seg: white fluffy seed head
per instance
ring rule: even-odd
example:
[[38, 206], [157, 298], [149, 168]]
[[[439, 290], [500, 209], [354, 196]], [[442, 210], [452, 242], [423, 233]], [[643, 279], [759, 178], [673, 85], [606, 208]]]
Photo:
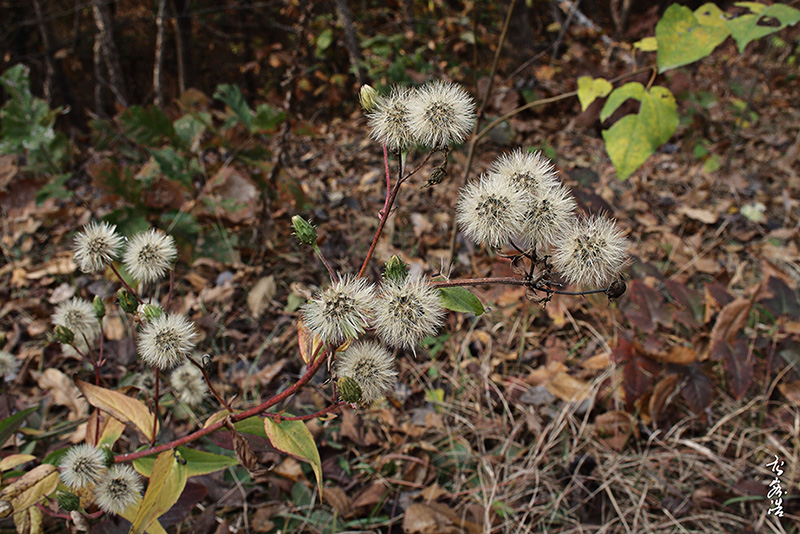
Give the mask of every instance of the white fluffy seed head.
[[475, 102], [463, 87], [457, 84], [440, 81], [435, 81], [424, 85], [416, 91], [409, 103], [409, 124], [412, 136], [419, 143], [432, 148], [440, 148], [462, 143], [471, 132], [475, 122]]
[[553, 264], [568, 282], [580, 286], [600, 289], [609, 286], [619, 275], [627, 260], [627, 241], [613, 219], [600, 215], [577, 219], [554, 244], [555, 249], [552, 258]]
[[[101, 333], [101, 325], [95, 313], [92, 303], [82, 298], [75, 297], [58, 305], [51, 319], [54, 325], [68, 328], [74, 335], [74, 345], [85, 355], [94, 345], [97, 338]], [[62, 348], [65, 354], [74, 356], [78, 354], [71, 345], [62, 344]]]
[[352, 344], [345, 352], [337, 353], [336, 374], [339, 378], [344, 377], [350, 377], [361, 387], [361, 403], [368, 404], [382, 398], [389, 392], [393, 390], [397, 372], [395, 368], [395, 360], [391, 352], [378, 343], [370, 341], [366, 342], [360, 341]]
[[457, 206], [457, 221], [467, 237], [476, 243], [497, 247], [505, 245], [513, 235], [518, 235], [525, 217], [529, 196], [524, 190], [513, 187], [509, 181], [497, 175], [484, 175], [479, 181], [468, 184], [462, 188]]
[[108, 513], [119, 514], [140, 501], [143, 486], [140, 476], [134, 469], [127, 465], [114, 465], [109, 469], [107, 474], [94, 489], [95, 499], [96, 504], [104, 511]]
[[74, 258], [81, 271], [87, 273], [102, 271], [105, 266], [118, 258], [118, 250], [123, 242], [123, 238], [116, 233], [116, 227], [105, 222], [99, 223], [91, 222], [82, 229], [75, 237], [73, 248]]
[[147, 231], [137, 234], [131, 238], [123, 257], [124, 264], [129, 273], [135, 278], [143, 282], [151, 282], [162, 278], [172, 267], [177, 255], [177, 251], [173, 238], [156, 229], [151, 229]]
[[542, 251], [567, 231], [575, 217], [576, 202], [567, 188], [560, 184], [554, 187], [546, 187], [539, 190], [537, 194], [531, 195], [525, 217], [521, 226], [520, 243], [527, 248], [536, 247], [537, 250]]
[[186, 357], [193, 351], [199, 335], [193, 323], [180, 314], [167, 313], [159, 316], [146, 323], [139, 335], [138, 342], [138, 351], [141, 358], [146, 364], [163, 370], [172, 368], [184, 361]]
[[371, 137], [377, 141], [385, 143], [390, 150], [404, 150], [413, 145], [413, 141], [409, 124], [409, 104], [412, 98], [413, 90], [406, 88], [396, 87], [391, 90], [389, 95], [378, 97], [375, 101], [374, 109], [368, 114], [368, 121], [371, 132]]
[[201, 371], [192, 363], [188, 361], [175, 369], [170, 376], [170, 382], [178, 398], [183, 402], [191, 406], [195, 406], [202, 403], [207, 391], [207, 387]]
[[356, 339], [366, 331], [373, 319], [374, 286], [362, 278], [357, 278], [347, 275], [323, 291], [315, 295], [302, 309], [305, 326], [314, 334], [320, 337], [325, 343], [339, 344], [347, 340]]
[[516, 149], [497, 158], [492, 165], [491, 172], [509, 180], [514, 187], [525, 190], [534, 196], [542, 189], [556, 186], [560, 184], [552, 162], [539, 152], [531, 153], [520, 149]]
[[104, 453], [95, 447], [87, 444], [83, 444], [70, 448], [60, 461], [60, 480], [71, 489], [75, 490], [95, 486], [107, 472]]
[[403, 280], [385, 280], [381, 286], [380, 295], [375, 304], [376, 315], [375, 324], [376, 333], [384, 343], [392, 347], [413, 348], [425, 337], [435, 335], [442, 324], [445, 312], [440, 303], [438, 292], [423, 276], [409, 275]]
[[8, 382], [16, 378], [20, 363], [14, 355], [9, 352], [0, 349], [0, 377], [3, 381]]

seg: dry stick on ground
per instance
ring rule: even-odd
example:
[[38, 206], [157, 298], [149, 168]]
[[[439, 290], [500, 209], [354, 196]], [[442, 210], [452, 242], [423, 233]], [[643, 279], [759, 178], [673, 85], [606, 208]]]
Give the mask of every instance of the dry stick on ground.
[[165, 30], [164, 22], [166, 6], [166, 0], [159, 0], [156, 22], [157, 29], [155, 47], [155, 54], [153, 74], [153, 82], [154, 102], [155, 106], [160, 107], [163, 105], [163, 94], [162, 75], [164, 54], [163, 50], [164, 46]]

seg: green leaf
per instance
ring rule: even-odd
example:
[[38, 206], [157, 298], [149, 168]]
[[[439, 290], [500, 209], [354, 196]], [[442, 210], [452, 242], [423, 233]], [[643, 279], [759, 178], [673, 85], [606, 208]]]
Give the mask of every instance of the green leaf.
[[600, 120], [604, 121], [609, 117], [627, 100], [631, 98], [640, 101], [645, 91], [644, 86], [638, 82], [631, 82], [614, 90], [610, 95], [603, 107], [600, 114]]
[[192, 177], [187, 160], [170, 147], [162, 149], [150, 149], [149, 152], [161, 170], [168, 178], [181, 184], [188, 188], [192, 188]]
[[163, 452], [156, 458], [146, 492], [132, 523], [130, 534], [141, 534], [162, 515], [172, 507], [178, 500], [186, 484], [187, 478], [187, 467], [185, 461], [177, 451], [169, 450]]
[[327, 49], [328, 49], [333, 42], [333, 33], [332, 29], [328, 28], [320, 33], [316, 40], [316, 55], [319, 56]]
[[[186, 462], [186, 471], [187, 477], [198, 476], [208, 474], [238, 465], [238, 461], [234, 457], [225, 456], [197, 450], [186, 447], [178, 447], [178, 451]], [[151, 476], [156, 459], [153, 455], [133, 460], [133, 467], [142, 475], [149, 478]]]
[[283, 122], [286, 114], [267, 103], [264, 103], [257, 106], [251, 127], [251, 131], [255, 133], [259, 132], [275, 130], [279, 124]]
[[485, 310], [479, 299], [471, 292], [463, 287], [445, 287], [439, 289], [440, 297], [440, 302], [445, 309], [463, 313], [471, 313], [475, 315], [479, 315], [483, 314]]
[[581, 106], [582, 111], [585, 111], [595, 99], [607, 96], [614, 87], [605, 78], [598, 78], [594, 79], [589, 76], [583, 76], [578, 78], [578, 89], [577, 93]]
[[708, 26], [725, 27], [728, 18], [724, 12], [716, 5], [712, 3], [706, 3], [694, 11], [694, 14], [699, 23], [704, 26]]
[[4, 444], [10, 436], [14, 434], [23, 423], [28, 415], [36, 411], [38, 407], [36, 406], [32, 406], [0, 421], [0, 444]]
[[320, 456], [312, 435], [303, 421], [288, 421], [284, 420], [279, 423], [274, 422], [271, 418], [264, 418], [264, 428], [270, 442], [276, 449], [309, 463], [314, 471], [320, 493], [322, 486], [322, 472]]
[[797, 24], [800, 20], [800, 11], [784, 4], [773, 4], [765, 9], [759, 14], [747, 14], [727, 21], [727, 28], [736, 41], [739, 52], [742, 53], [747, 45], [752, 41], [781, 30], [789, 26]]
[[186, 149], [191, 149], [194, 141], [206, 131], [207, 126], [211, 121], [211, 115], [207, 112], [202, 112], [195, 114], [187, 114], [173, 122], [173, 128], [177, 136], [182, 142]]
[[621, 180], [625, 180], [637, 169], [663, 144], [672, 136], [678, 126], [677, 106], [674, 97], [670, 91], [663, 87], [657, 86], [642, 94], [640, 111], [634, 115], [628, 115], [619, 120], [610, 128], [602, 132], [607, 151]]
[[59, 174], [52, 177], [36, 194], [35, 200], [37, 205], [41, 205], [48, 199], [55, 199], [66, 200], [72, 197], [73, 193], [66, 188], [66, 183], [72, 175], [69, 174]]
[[655, 34], [658, 43], [657, 62], [660, 73], [678, 67], [692, 63], [707, 56], [721, 43], [726, 39], [730, 32], [727, 27], [702, 25], [689, 8], [678, 4], [671, 4], [657, 24]]
[[654, 37], [646, 37], [634, 43], [633, 47], [645, 52], [652, 52], [658, 50], [658, 40]]
[[251, 127], [253, 119], [253, 113], [247, 104], [238, 86], [227, 84], [219, 84], [212, 98], [221, 100], [224, 103], [233, 111], [235, 115], [249, 130]]
[[133, 106], [122, 113], [119, 120], [125, 135], [138, 144], [148, 146], [160, 146], [165, 139], [172, 139], [175, 134], [172, 123], [169, 118], [157, 107], [144, 108], [139, 106]]

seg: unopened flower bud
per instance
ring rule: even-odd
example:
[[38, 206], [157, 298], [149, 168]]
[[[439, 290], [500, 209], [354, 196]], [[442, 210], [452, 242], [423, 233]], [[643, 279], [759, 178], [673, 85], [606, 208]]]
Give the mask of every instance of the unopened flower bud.
[[138, 307], [138, 302], [134, 294], [126, 289], [122, 288], [117, 292], [118, 301], [120, 306], [124, 312], [132, 314], [136, 312]]
[[363, 85], [360, 90], [359, 95], [359, 101], [361, 105], [363, 110], [367, 113], [369, 113], [375, 109], [376, 104], [376, 100], [379, 96], [376, 90], [372, 86], [368, 85]]
[[156, 318], [160, 317], [164, 312], [162, 308], [156, 305], [150, 304], [142, 304], [138, 310], [146, 321], [151, 321]]
[[112, 450], [108, 446], [104, 446], [101, 450], [104, 456], [105, 462], [106, 467], [112, 467], [115, 463], [115, 456]]
[[295, 234], [300, 242], [305, 245], [314, 246], [316, 245], [317, 233], [315, 227], [298, 215], [292, 216], [292, 222], [295, 232]]
[[61, 325], [57, 325], [54, 330], [54, 335], [56, 340], [60, 343], [70, 345], [74, 340], [74, 334], [72, 330], [66, 327]]
[[440, 184], [446, 176], [447, 172], [446, 170], [446, 166], [442, 165], [434, 168], [427, 182], [421, 188], [426, 188], [434, 186]]
[[341, 399], [348, 403], [353, 404], [360, 403], [362, 396], [362, 390], [358, 383], [352, 378], [348, 376], [342, 376], [337, 383]]
[[97, 315], [98, 320], [102, 320], [105, 315], [106, 311], [105, 304], [102, 298], [99, 295], [94, 297], [93, 303], [93, 307], [96, 317]]
[[627, 288], [626, 284], [623, 280], [619, 279], [612, 283], [606, 291], [606, 294], [609, 300], [616, 299], [620, 297], [625, 293]]
[[80, 510], [80, 498], [76, 495], [70, 492], [59, 492], [56, 497], [58, 503], [60, 507], [69, 512], [77, 511]]
[[393, 255], [385, 264], [384, 277], [387, 281], [403, 282], [408, 275], [408, 267], [397, 255]]

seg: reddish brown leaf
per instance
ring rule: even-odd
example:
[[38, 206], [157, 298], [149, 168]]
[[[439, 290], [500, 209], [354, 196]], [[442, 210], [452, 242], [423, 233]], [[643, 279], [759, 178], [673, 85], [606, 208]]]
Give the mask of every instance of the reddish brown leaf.
[[739, 297], [723, 307], [711, 332], [710, 344], [713, 346], [717, 341], [722, 340], [731, 343], [736, 333], [742, 329], [745, 325], [753, 304], [754, 297], [759, 291], [754, 291], [751, 298]]
[[639, 280], [633, 280], [630, 284], [627, 300], [623, 306], [625, 317], [635, 326], [646, 333], [654, 333], [659, 323], [668, 327], [672, 324], [671, 312], [675, 308], [670, 305], [665, 305], [663, 295]]
[[635, 351], [633, 343], [632, 343], [623, 337], [620, 337], [617, 346], [612, 350], [611, 359], [613, 362], [618, 364], [630, 361], [633, 356]]
[[661, 415], [668, 401], [673, 394], [679, 378], [677, 374], [672, 373], [667, 375], [657, 382], [653, 389], [652, 395], [649, 400], [649, 414], [653, 422], [656, 423]]
[[686, 381], [680, 393], [687, 403], [690, 409], [697, 415], [701, 414], [711, 402], [712, 398], [712, 385], [710, 380], [699, 368], [691, 367]]
[[653, 384], [653, 377], [657, 369], [654, 369], [655, 364], [639, 356], [633, 356], [626, 364], [623, 373], [623, 385], [625, 393], [626, 406], [629, 411], [633, 410], [634, 404], [637, 399], [645, 394], [650, 392]]
[[721, 340], [716, 342], [712, 349], [712, 354], [716, 353], [717, 357], [721, 357], [723, 361], [723, 365], [726, 371], [731, 391], [735, 399], [741, 399], [745, 394], [752, 383], [753, 377], [753, 367], [752, 363], [748, 357], [749, 350], [746, 340], [738, 338], [732, 347], [727, 343]]

